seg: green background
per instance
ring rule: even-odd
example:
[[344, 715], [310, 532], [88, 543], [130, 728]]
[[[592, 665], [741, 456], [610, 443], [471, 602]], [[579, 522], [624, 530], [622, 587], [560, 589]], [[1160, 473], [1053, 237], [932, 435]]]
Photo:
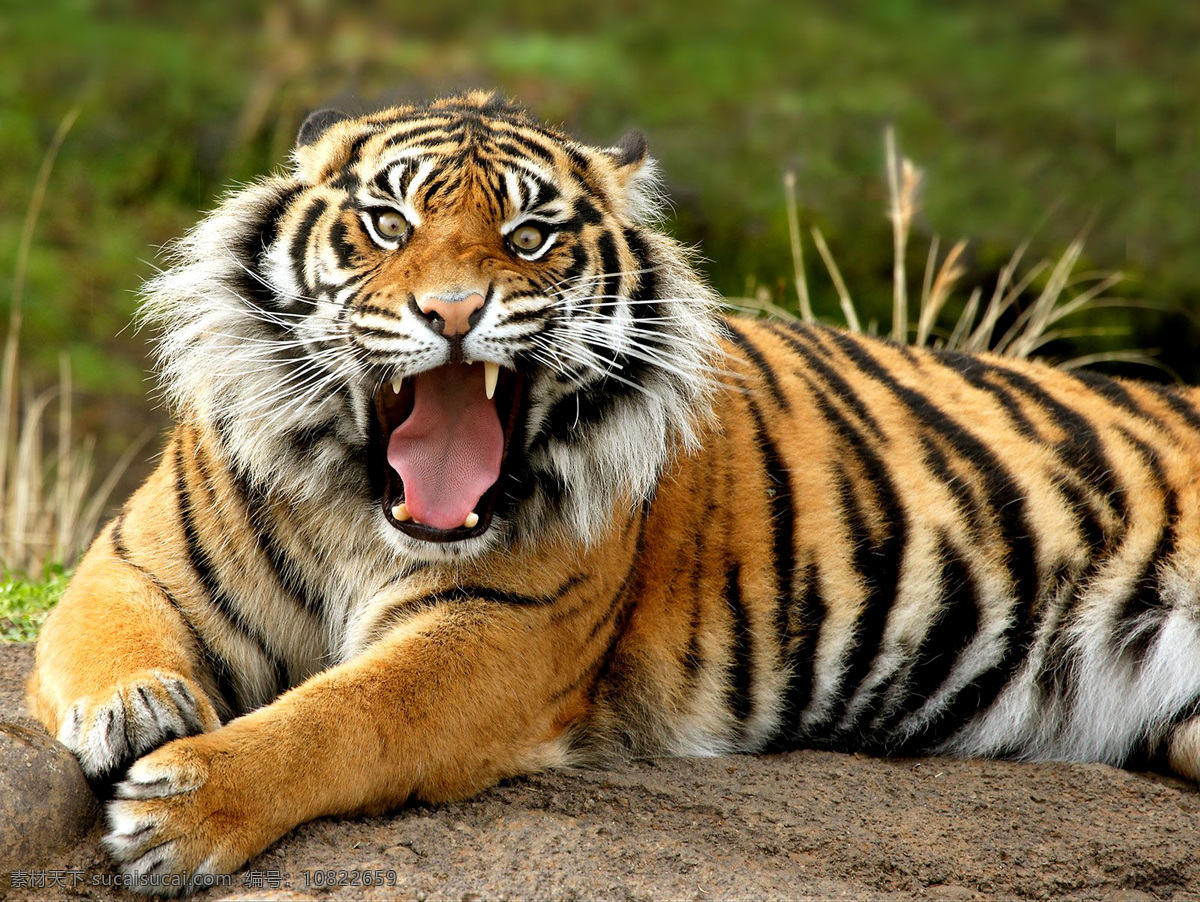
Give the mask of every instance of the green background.
[[[229, 187], [285, 163], [296, 128], [308, 111], [331, 104], [350, 111], [472, 87], [497, 87], [585, 139], [605, 145], [633, 125], [647, 132], [673, 201], [670, 230], [702, 248], [709, 277], [731, 297], [766, 287], [778, 303], [795, 307], [781, 174], [798, 172], [803, 219], [820, 225], [866, 318], [889, 316], [892, 249], [882, 159], [883, 129], [894, 124], [901, 147], [927, 174], [909, 265], [919, 275], [930, 236], [971, 237], [968, 283], [988, 286], [1015, 247], [1029, 237], [1032, 257], [1057, 254], [1082, 230], [1088, 234], [1084, 269], [1124, 269], [1131, 277], [1123, 290], [1154, 305], [1108, 314], [1127, 334], [1049, 348], [1060, 357], [1115, 345], [1158, 349], [1166, 371], [1199, 382], [1200, 261], [1200, 4], [1180, 2], [1095, 3], [1010, 0], [1006, 3], [858, 2], [560, 2], [286, 3], [7, 1], [0, 10], [0, 286], [8, 284], [34, 179], [53, 132], [71, 107], [82, 108], [52, 176], [33, 246], [24, 303], [23, 368], [29, 386], [53, 384], [61, 352], [70, 354], [83, 424], [112, 455], [146, 424], [166, 422], [153, 404], [146, 338], [128, 327], [140, 282], [152, 272], [157, 248], [189, 227]], [[836, 320], [836, 300], [809, 247], [816, 312]]]

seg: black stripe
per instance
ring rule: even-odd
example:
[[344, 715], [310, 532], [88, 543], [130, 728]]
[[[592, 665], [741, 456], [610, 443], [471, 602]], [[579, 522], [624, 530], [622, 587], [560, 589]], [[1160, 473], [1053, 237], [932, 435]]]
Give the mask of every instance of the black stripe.
[[[1058, 612], [1053, 632], [1035, 678], [1035, 684], [1044, 696], [1053, 697], [1063, 694], [1074, 650], [1071, 638], [1078, 619], [1077, 612], [1083, 589], [1120, 546], [1127, 529], [1128, 513], [1127, 492], [1118, 479], [1096, 428], [1085, 415], [1061, 402], [1028, 375], [993, 363], [988, 369], [992, 376], [1012, 386], [1026, 396], [1046, 414], [1064, 437], [1052, 446], [1066, 473], [1055, 476], [1055, 484], [1074, 513], [1083, 537], [1091, 552], [1091, 558], [1083, 572], [1070, 577], [1073, 591], [1068, 592]], [[1104, 507], [1112, 511], [1112, 526], [1107, 531], [1099, 515]], [[1093, 490], [1086, 493], [1081, 486], [1087, 486]]]
[[[605, 375], [564, 396], [554, 403], [529, 441], [527, 454], [547, 446], [555, 439], [565, 442], [576, 441], [592, 427], [603, 424], [614, 408], [626, 398], [639, 392], [638, 386], [645, 382], [647, 373], [654, 365], [640, 358], [617, 354], [612, 361], [618, 379]], [[605, 361], [600, 348], [594, 348], [600, 361]]]
[[753, 635], [742, 596], [740, 581], [740, 565], [735, 563], [729, 566], [725, 576], [724, 597], [731, 616], [731, 655], [727, 703], [739, 722], [744, 724], [750, 717], [754, 709], [753, 690]]
[[[403, 321], [403, 314], [385, 307], [379, 306], [368, 302], [358, 304], [358, 310], [362, 312], [367, 313], [396, 321]], [[395, 337], [393, 332], [383, 332], [379, 333]], [[410, 304], [415, 304], [415, 300], [410, 293]], [[363, 331], [380, 331], [378, 330], [370, 330], [365, 326]]]
[[995, 366], [992, 370], [994, 375], [1012, 385], [1039, 405], [1063, 433], [1064, 438], [1054, 446], [1060, 460], [1087, 481], [1096, 485], [1102, 501], [1107, 500], [1119, 521], [1124, 521], [1127, 515], [1125, 491], [1117, 480], [1096, 428], [1082, 413], [1069, 407], [1054, 397], [1042, 386], [1025, 374]]
[[[563, 699], [590, 680], [587, 696], [590, 703], [595, 704], [600, 684], [611, 675], [615, 667], [619, 666], [617, 658], [617, 648], [624, 635], [629, 613], [633, 607], [632, 596], [628, 602], [620, 605], [617, 609], [617, 615], [614, 620], [610, 639], [603, 651], [596, 657], [592, 665], [584, 671], [580, 675], [571, 685], [556, 693], [555, 700]], [[628, 683], [624, 680], [615, 680], [618, 685]]]
[[279, 306], [279, 298], [270, 287], [264, 274], [266, 253], [278, 238], [281, 221], [290, 208], [296, 197], [303, 189], [303, 185], [291, 184], [281, 189], [259, 212], [260, 216], [256, 225], [247, 232], [238, 247], [239, 261], [245, 269], [238, 267], [234, 275], [236, 292], [240, 297], [266, 310]]
[[[647, 510], [634, 510], [622, 530], [622, 534], [627, 536], [631, 534], [636, 524], [637, 530], [633, 541], [635, 548], [628, 567], [617, 589], [609, 600], [609, 605], [594, 622], [584, 643], [589, 643], [600, 631], [611, 617], [612, 611], [629, 592], [638, 565], [644, 542]], [[575, 604], [560, 608], [552, 613], [551, 621], [557, 623], [573, 618], [582, 612], [592, 608], [596, 599], [585, 592], [577, 600]], [[588, 577], [582, 574], [577, 574], [565, 583], [563, 588], [558, 591], [560, 595], [586, 581]]]
[[1115, 406], [1136, 417], [1160, 425], [1159, 421], [1138, 404], [1123, 386], [1113, 378], [1097, 373], [1082, 370], [1069, 373], [1073, 378], [1092, 391], [1101, 396]]
[[332, 179], [328, 184], [330, 188], [351, 195], [356, 194], [361, 186], [361, 183], [358, 177], [350, 171], [343, 169], [336, 178]]
[[241, 498], [242, 503], [261, 554], [283, 591], [294, 603], [319, 619], [323, 619], [325, 612], [323, 602], [311, 589], [307, 580], [302, 576], [299, 564], [289, 556], [277, 540], [270, 524], [269, 502], [264, 492], [252, 483], [240, 472], [230, 469], [230, 477]]
[[339, 218], [333, 225], [330, 231], [329, 240], [339, 267], [344, 270], [351, 270], [355, 268], [356, 262], [357, 248], [349, 239], [349, 229], [344, 219]]
[[[862, 485], [853, 485], [845, 469], [839, 469], [840, 501], [852, 548], [853, 565], [864, 585], [865, 593], [838, 693], [828, 715], [813, 729], [825, 730], [829, 722], [839, 720], [857, 689], [869, 673], [880, 651], [888, 617], [895, 599], [908, 538], [908, 517], [881, 457], [859, 430], [844, 417], [821, 392], [805, 379], [818, 410], [836, 435], [846, 442], [847, 458], [861, 470]], [[871, 716], [879, 697], [877, 692], [873, 699], [861, 707], [855, 722]], [[868, 525], [868, 512], [863, 509], [864, 502], [878, 511], [878, 528], [874, 530]], [[843, 734], [855, 728], [855, 724], [846, 724]], [[832, 737], [838, 742], [844, 741], [844, 736]]]
[[372, 183], [379, 194], [386, 198], [390, 198], [402, 200], [404, 196], [397, 197], [393, 191], [393, 187], [390, 181], [391, 172], [396, 168], [396, 165], [391, 165], [379, 170], [372, 179]]
[[600, 257], [601, 274], [604, 280], [602, 290], [601, 304], [610, 303], [620, 296], [621, 274], [621, 267], [616, 245], [612, 233], [607, 230], [602, 230], [596, 239]]
[[1026, 501], [1012, 476], [996, 455], [960, 424], [918, 392], [901, 384], [850, 336], [830, 330], [829, 335], [857, 368], [889, 389], [921, 425], [940, 436], [959, 457], [974, 468], [983, 487], [987, 505], [995, 518], [1013, 587], [1014, 601], [1011, 618], [1000, 638], [1000, 643], [1005, 649], [1000, 662], [974, 678], [944, 707], [933, 717], [924, 732], [914, 736], [905, 748], [931, 746], [953, 734], [972, 716], [993, 704], [1013, 676], [1032, 643], [1036, 628], [1034, 613], [1038, 597], [1038, 571], [1033, 532], [1026, 513]]
[[428, 160], [435, 163], [428, 157], [421, 157], [411, 156], [406, 159], [402, 172], [396, 181], [397, 199], [403, 201], [407, 200], [414, 180], [424, 164]]
[[1095, 510], [1088, 500], [1082, 488], [1074, 481], [1063, 475], [1056, 475], [1053, 480], [1055, 486], [1062, 495], [1075, 516], [1082, 537], [1091, 555], [1101, 554], [1110, 540]]
[[126, 565], [130, 567], [150, 582], [176, 612], [194, 641], [202, 665], [207, 667], [215, 678], [218, 695], [215, 706], [222, 721], [228, 720], [237, 709], [236, 704], [237, 696], [232, 667], [228, 661], [205, 641], [178, 601], [158, 578], [148, 570], [131, 559], [130, 551], [125, 544], [122, 531], [126, 513], [123, 509], [114, 524], [112, 536], [114, 554]]
[[978, 635], [981, 621], [979, 601], [968, 563], [944, 533], [939, 542], [938, 557], [942, 564], [939, 580], [940, 604], [932, 622], [915, 653], [903, 687], [904, 695], [895, 707], [887, 711], [871, 726], [871, 743], [875, 751], [887, 751], [894, 740], [892, 732], [909, 715], [919, 710], [947, 680], [956, 663]]
[[428, 594], [421, 599], [417, 604], [433, 604], [445, 602], [458, 602], [470, 600], [484, 601], [519, 607], [540, 607], [554, 604], [583, 577], [575, 576], [568, 580], [559, 588], [547, 596], [533, 596], [516, 593], [481, 585], [472, 585], [458, 586]]
[[631, 313], [634, 318], [645, 320], [660, 317], [662, 304], [656, 303], [661, 297], [662, 291], [657, 267], [653, 262], [649, 246], [636, 229], [630, 227], [623, 230], [623, 236], [633, 258], [633, 268], [636, 287], [630, 296], [631, 304]]
[[783, 393], [777, 380], [773, 368], [753, 342], [727, 318], [724, 323], [731, 341], [740, 348], [761, 376], [764, 384], [776, 405], [785, 411], [790, 411], [790, 404], [787, 398]]
[[313, 293], [315, 287], [307, 278], [305, 265], [308, 254], [308, 242], [318, 221], [328, 208], [328, 202], [322, 198], [315, 198], [310, 201], [292, 235], [289, 250], [290, 257], [297, 282], [305, 287], [308, 293]]
[[610, 623], [622, 605], [628, 600], [633, 583], [634, 574], [639, 562], [642, 548], [645, 520], [643, 519], [639, 526], [636, 551], [631, 564], [621, 584], [611, 600], [609, 605], [593, 625], [584, 643], [591, 643], [604, 627]]
[[881, 650], [887, 620], [896, 596], [901, 565], [907, 542], [907, 519], [895, 496], [890, 480], [877, 457], [870, 453], [862, 462], [866, 480], [874, 497], [868, 502], [881, 508], [880, 527], [884, 532], [879, 538], [873, 538], [862, 496], [843, 469], [836, 481], [845, 526], [852, 548], [852, 566], [859, 576], [865, 590], [852, 639], [844, 656], [846, 662], [834, 699], [826, 716], [811, 729], [813, 736], [824, 731], [818, 742], [839, 748], [855, 730], [862, 719], [872, 717], [877, 698], [862, 705], [854, 721], [846, 724], [832, 735], [826, 729], [842, 719], [858, 689], [869, 674]]
[[461, 174], [460, 166], [450, 164], [439, 170], [421, 186], [423, 201], [426, 207], [432, 206], [437, 197], [445, 191]]
[[560, 199], [561, 194], [557, 187], [552, 183], [525, 172], [538, 186], [539, 190], [536, 199], [536, 205], [535, 209], [542, 207]]
[[337, 439], [337, 432], [338, 418], [334, 416], [327, 420], [319, 421], [287, 432], [288, 441], [295, 453], [302, 458], [312, 458], [320, 451], [319, 444], [328, 439]]
[[680, 657], [680, 665], [684, 672], [689, 688], [694, 692], [700, 672], [702, 671], [705, 663], [700, 646], [699, 632], [702, 621], [700, 599], [693, 595], [688, 629], [689, 635], [688, 641]]
[[878, 439], [883, 439], [883, 433], [878, 423], [858, 394], [816, 350], [822, 346], [810, 347], [785, 330], [785, 326], [798, 336], [809, 342], [815, 341], [811, 328], [797, 324], [771, 322], [766, 325], [777, 337], [802, 358], [807, 369], [809, 378], [818, 377], [822, 384], [822, 393], [831, 393]]
[[580, 196], [574, 201], [572, 218], [575, 223], [577, 229], [587, 225], [595, 225], [602, 222], [602, 216], [599, 210], [592, 201], [585, 196]]
[[509, 312], [501, 325], [513, 325], [545, 319], [550, 311], [554, 309], [550, 303], [539, 308]]
[[822, 629], [828, 615], [828, 609], [820, 593], [820, 573], [816, 562], [811, 562], [803, 568], [799, 581], [804, 587], [792, 619], [791, 633], [798, 636], [789, 650], [787, 661], [789, 677], [781, 699], [780, 730], [767, 746], [766, 751], [775, 752], [791, 750], [802, 744], [800, 718], [811, 699], [815, 675], [816, 652]]
[[404, 601], [381, 617], [371, 629], [376, 639], [384, 635], [395, 624], [407, 618], [412, 611], [442, 604], [458, 604], [470, 601], [484, 601], [516, 607], [545, 607], [557, 603], [573, 588], [585, 579], [583, 575], [574, 575], [547, 596], [534, 596], [519, 594], [477, 584], [448, 587], [430, 592], [413, 599]]
[[[696, 532], [689, 594], [691, 609], [689, 619], [689, 637], [680, 662], [690, 691], [694, 694], [697, 688], [699, 676], [704, 667], [705, 662], [700, 643], [700, 629], [703, 621], [701, 600], [703, 596], [704, 565], [710, 530], [718, 528], [712, 520], [705, 520]], [[700, 478], [698, 487], [701, 494], [699, 511], [713, 510], [713, 478]]]
[[442, 121], [419, 123], [413, 123], [402, 131], [390, 135], [384, 144], [384, 150], [402, 144], [414, 145], [418, 143], [417, 139], [437, 139], [418, 142], [430, 147], [437, 144], [450, 141], [461, 136], [465, 125], [461, 123], [455, 123], [448, 117]]
[[1162, 593], [1161, 578], [1165, 566], [1176, 549], [1179, 508], [1177, 493], [1169, 485], [1162, 465], [1155, 450], [1122, 428], [1122, 435], [1134, 446], [1151, 472], [1155, 483], [1162, 495], [1162, 520], [1157, 543], [1145, 561], [1128, 597], [1124, 601], [1115, 625], [1114, 641], [1121, 654], [1138, 663], [1144, 663], [1149, 648], [1165, 621], [1169, 606]]
[[558, 285], [570, 287], [579, 279], [590, 265], [590, 257], [586, 247], [582, 241], [576, 241], [571, 244], [569, 251], [571, 260], [557, 281]]
[[1191, 429], [1200, 432], [1200, 414], [1195, 406], [1178, 387], [1146, 383], [1144, 387], [1158, 395]]
[[1166, 721], [1156, 724], [1152, 723], [1124, 759], [1115, 763], [1120, 766], [1135, 770], [1155, 770], [1166, 773], [1174, 772], [1168, 759], [1169, 743], [1171, 735], [1177, 727], [1200, 716], [1200, 694], [1180, 706]]
[[972, 387], [990, 394], [996, 399], [1009, 415], [1017, 429], [1024, 437], [1039, 439], [1037, 431], [1026, 415], [1017, 399], [1003, 386], [995, 383], [986, 377], [996, 369], [976, 357], [963, 353], [943, 350], [935, 352], [934, 357], [944, 365], [953, 370]]
[[922, 435], [919, 440], [922, 450], [922, 463], [948, 490], [959, 514], [964, 520], [967, 533], [973, 542], [983, 541], [987, 522], [983, 505], [977, 497], [973, 487], [968, 480], [960, 477], [952, 467], [939, 443], [930, 435]]
[[788, 639], [788, 611], [794, 599], [795, 541], [795, 514], [793, 494], [790, 474], [767, 427], [762, 413], [753, 399], [747, 398], [747, 408], [754, 422], [754, 447], [761, 449], [766, 484], [764, 489], [768, 498], [769, 524], [772, 535], [772, 563], [775, 581], [776, 599], [776, 626], [781, 658]]
[[352, 170], [358, 162], [363, 148], [370, 140], [381, 132], [377, 129], [373, 128], [358, 135], [352, 140], [345, 156], [345, 161], [342, 165], [342, 171]]
[[1026, 656], [1035, 636], [1036, 622], [1032, 614], [1032, 604], [1018, 604], [997, 642], [1004, 651], [998, 663], [977, 675], [971, 680], [941, 708], [932, 713], [921, 727], [902, 741], [890, 743], [889, 753], [903, 756], [931, 750], [960, 730], [973, 716], [989, 707], [998, 697], [1019, 668], [1020, 663]]
[[[269, 648], [265, 640], [254, 626], [246, 620], [239, 607], [228, 595], [221, 584], [197, 530], [192, 514], [191, 493], [183, 460], [182, 442], [177, 442], [175, 456], [176, 478], [176, 491], [189, 561], [213, 607], [222, 614], [232, 627], [248, 641], [256, 645], [273, 672], [276, 696], [287, 687], [286, 670], [282, 662]], [[239, 691], [236, 696], [242, 711], [246, 710], [246, 704]]]
[[554, 155], [546, 148], [531, 142], [524, 142], [518, 143], [520, 136], [512, 135], [513, 140], [496, 137], [492, 138], [491, 145], [498, 154], [506, 154], [512, 159], [526, 159], [533, 155], [546, 162], [552, 164], [556, 161]]
[[921, 393], [898, 382], [865, 348], [848, 335], [830, 330], [831, 337], [858, 369], [890, 390], [905, 406], [916, 421], [931, 432], [938, 434], [961, 459], [976, 470], [983, 485], [988, 505], [993, 512], [1008, 554], [1008, 565], [1016, 598], [1032, 604], [1037, 588], [1036, 550], [1031, 537], [1034, 533], [1026, 514], [1026, 501], [1012, 475], [993, 452], [968, 430]]

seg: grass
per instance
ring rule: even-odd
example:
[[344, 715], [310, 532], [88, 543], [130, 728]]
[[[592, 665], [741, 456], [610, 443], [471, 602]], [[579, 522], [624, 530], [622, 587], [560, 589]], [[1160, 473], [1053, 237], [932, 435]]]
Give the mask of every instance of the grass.
[[[120, 460], [97, 485], [95, 480], [94, 439], [75, 441], [73, 421], [74, 404], [70, 366], [65, 356], [61, 358], [58, 386], [35, 394], [21, 384], [20, 345], [26, 268], [54, 164], [79, 112], [74, 108], [63, 118], [43, 157], [26, 212], [11, 290], [9, 324], [0, 361], [0, 572], [6, 575], [0, 593], [0, 639], [23, 641], [34, 638], [47, 611], [54, 604], [66, 582], [66, 571], [94, 536], [114, 486], [145, 439], [128, 447]], [[51, 436], [52, 451], [45, 448], [45, 437]], [[41, 580], [28, 576], [41, 573]]]
[[46, 616], [59, 599], [69, 580], [69, 572], [60, 567], [48, 567], [39, 580], [6, 573], [0, 585], [0, 642], [30, 642], [36, 640]]
[[[27, 574], [73, 563], [94, 537], [117, 482], [149, 438], [147, 433], [128, 445], [120, 458], [97, 481], [94, 438], [87, 436], [77, 441], [73, 424], [73, 397], [70, 367], [64, 356], [58, 386], [36, 394], [21, 389], [19, 374], [19, 323], [11, 327], [5, 342], [0, 383], [0, 566], [5, 572]], [[53, 450], [46, 450], [44, 437], [51, 434]]]
[[[913, 162], [899, 153], [892, 129], [885, 130], [885, 161], [888, 189], [888, 218], [892, 226], [892, 317], [885, 335], [895, 342], [974, 353], [990, 352], [1022, 359], [1047, 356], [1046, 351], [1067, 336], [1086, 334], [1123, 335], [1120, 325], [1064, 326], [1064, 321], [1104, 310], [1128, 310], [1146, 306], [1140, 301], [1111, 294], [1126, 278], [1120, 271], [1076, 272], [1084, 250], [1083, 237], [1076, 237], [1059, 257], [1024, 264], [1029, 242], [1023, 242], [1001, 268], [985, 303], [983, 286], [976, 286], [955, 305], [955, 297], [967, 269], [961, 264], [969, 243], [961, 238], [940, 258], [940, 237], [933, 236], [926, 255], [915, 320], [910, 319], [910, 280], [906, 263], [913, 221], [918, 214], [922, 173]], [[811, 322], [819, 321], [813, 308], [804, 252], [795, 173], [789, 172], [783, 178], [795, 293], [799, 315], [792, 313], [786, 297], [773, 297], [769, 290], [761, 287], [754, 296], [731, 299], [732, 306], [756, 310], [769, 316]], [[838, 299], [841, 325], [855, 332], [880, 333], [878, 322], [869, 319], [864, 327], [860, 304], [851, 293], [821, 228], [814, 224], [809, 233]], [[1155, 349], [1114, 348], [1103, 352], [1065, 357], [1052, 362], [1069, 369], [1108, 361], [1159, 367]]]

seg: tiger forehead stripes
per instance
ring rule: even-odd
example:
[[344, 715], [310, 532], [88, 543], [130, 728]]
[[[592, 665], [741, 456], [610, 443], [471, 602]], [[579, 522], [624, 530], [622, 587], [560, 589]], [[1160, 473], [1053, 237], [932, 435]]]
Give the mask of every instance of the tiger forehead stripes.
[[505, 778], [552, 766], [618, 762], [626, 754], [699, 754], [803, 748], [1158, 763], [1200, 780], [1200, 394], [999, 358], [908, 348], [827, 328], [723, 316], [683, 248], [654, 228], [654, 173], [640, 136], [604, 150], [580, 144], [488, 94], [356, 117], [318, 113], [301, 128], [292, 171], [238, 190], [179, 245], [172, 265], [147, 286], [147, 317], [160, 325], [159, 359], [178, 420], [159, 466], [89, 550], [40, 638], [30, 706], [111, 794], [106, 845], [139, 886], [161, 892], [232, 870], [307, 819], [465, 797]]

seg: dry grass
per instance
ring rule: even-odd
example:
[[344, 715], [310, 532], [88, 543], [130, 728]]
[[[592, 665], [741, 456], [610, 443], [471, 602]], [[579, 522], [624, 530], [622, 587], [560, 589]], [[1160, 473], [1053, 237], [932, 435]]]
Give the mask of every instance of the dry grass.
[[[915, 326], [910, 325], [909, 278], [905, 264], [913, 219], [918, 211], [922, 174], [912, 161], [899, 155], [891, 128], [885, 134], [885, 164], [889, 194], [888, 217], [892, 224], [894, 257], [892, 322], [887, 336], [898, 342], [972, 352], [988, 351], [1019, 358], [1035, 357], [1055, 340], [1087, 334], [1103, 334], [1103, 330], [1070, 329], [1062, 324], [1066, 318], [1090, 308], [1139, 306], [1137, 301], [1108, 294], [1125, 277], [1119, 272], [1075, 273], [1084, 248], [1082, 237], [1076, 238], [1057, 259], [1044, 259], [1025, 266], [1026, 242], [1019, 246], [1003, 268], [985, 304], [983, 287], [970, 288], [957, 318], [943, 322], [948, 303], [963, 291], [965, 240], [958, 240], [941, 259], [939, 237], [931, 241], [922, 278]], [[795, 174], [787, 172], [784, 185], [799, 315], [789, 312], [762, 287], [751, 297], [731, 299], [732, 305], [805, 322], [815, 322], [805, 264]], [[855, 333], [864, 331], [859, 311], [820, 229], [814, 225], [809, 233], [837, 295], [844, 325]], [[1132, 349], [1097, 353], [1056, 361], [1069, 369], [1112, 360], [1153, 364], [1152, 351]], [[875, 332], [873, 323], [865, 330]]]
[[[0, 572], [39, 575], [56, 566], [70, 565], [93, 537], [113, 487], [144, 442], [131, 446], [100, 483], [95, 485], [94, 439], [88, 437], [76, 443], [72, 423], [73, 397], [70, 370], [65, 354], [60, 359], [59, 386], [36, 394], [21, 385], [19, 361], [22, 299], [26, 269], [38, 218], [55, 160], [80, 110], [75, 107], [62, 119], [43, 160], [26, 215], [13, 279], [9, 325], [0, 366]], [[46, 447], [48, 435], [52, 449]]]

